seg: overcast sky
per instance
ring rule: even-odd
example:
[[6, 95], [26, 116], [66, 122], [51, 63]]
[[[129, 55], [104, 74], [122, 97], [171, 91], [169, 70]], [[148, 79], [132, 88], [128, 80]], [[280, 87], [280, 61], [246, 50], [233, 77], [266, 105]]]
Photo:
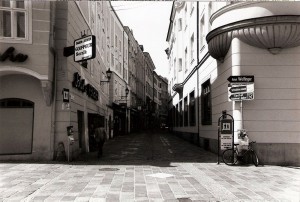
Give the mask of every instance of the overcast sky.
[[154, 63], [156, 67], [156, 72], [162, 76], [167, 77], [168, 71], [168, 63], [167, 56], [164, 50], [168, 47], [166, 40], [168, 29], [170, 14], [171, 13], [172, 1], [112, 1], [113, 6], [124, 26], [130, 27], [133, 31], [134, 36], [140, 45], [144, 45], [144, 51], [149, 52]]

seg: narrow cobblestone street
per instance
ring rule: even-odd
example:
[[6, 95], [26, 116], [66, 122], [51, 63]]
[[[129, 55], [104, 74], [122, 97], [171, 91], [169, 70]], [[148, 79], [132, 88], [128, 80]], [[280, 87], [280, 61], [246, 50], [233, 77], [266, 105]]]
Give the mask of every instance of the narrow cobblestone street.
[[149, 132], [132, 134], [125, 136], [119, 136], [106, 142], [104, 146], [104, 156], [100, 159], [96, 158], [96, 152], [83, 155], [78, 159], [69, 163], [65, 162], [39, 162], [35, 163], [15, 162], [0, 162], [0, 201], [134, 201], [300, 201], [300, 168], [263, 165], [258, 167], [253, 165], [245, 166], [227, 166], [223, 163], [217, 165], [217, 156], [168, 133]]

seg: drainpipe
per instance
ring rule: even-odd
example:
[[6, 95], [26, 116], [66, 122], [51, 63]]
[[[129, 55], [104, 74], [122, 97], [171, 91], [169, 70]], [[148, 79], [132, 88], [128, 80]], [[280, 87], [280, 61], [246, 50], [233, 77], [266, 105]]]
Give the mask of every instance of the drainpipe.
[[[199, 66], [197, 69], [197, 97], [198, 95], [197, 104], [197, 115], [198, 113], [197, 119], [198, 123], [197, 124], [198, 134], [197, 132], [198, 137], [197, 140], [198, 138], [198, 143], [200, 146], [200, 109], [199, 107], [200, 103], [199, 86]], [[196, 47], [197, 53], [197, 67], [199, 63], [199, 25], [198, 27], [199, 19], [199, 3], [197, 0], [197, 6], [196, 21], [197, 19], [196, 23], [197, 31], [196, 29], [197, 33], [196, 32], [197, 36], [197, 49]]]

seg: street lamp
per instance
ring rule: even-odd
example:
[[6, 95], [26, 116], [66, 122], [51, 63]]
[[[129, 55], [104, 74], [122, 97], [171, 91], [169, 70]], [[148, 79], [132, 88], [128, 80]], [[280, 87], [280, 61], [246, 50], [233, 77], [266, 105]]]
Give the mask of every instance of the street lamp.
[[126, 98], [126, 103], [127, 101], [127, 97], [129, 93], [129, 90], [127, 86], [126, 85], [125, 93], [126, 95], [125, 96], [121, 96], [122, 100], [124, 98]]
[[100, 85], [102, 83], [109, 82], [111, 78], [112, 72], [110, 69], [110, 68], [106, 71], [107, 79], [109, 80], [104, 81], [100, 81]]

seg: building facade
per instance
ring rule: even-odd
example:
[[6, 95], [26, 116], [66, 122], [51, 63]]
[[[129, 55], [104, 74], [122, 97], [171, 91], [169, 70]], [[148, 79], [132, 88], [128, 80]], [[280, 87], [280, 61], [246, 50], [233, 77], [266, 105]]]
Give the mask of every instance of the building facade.
[[[240, 2], [236, 3], [216, 2], [174, 2], [167, 40], [170, 44], [167, 52], [174, 75], [170, 80], [172, 87], [172, 115], [173, 131], [203, 147], [214, 152], [218, 152], [218, 118], [222, 115], [222, 111], [225, 110], [234, 117], [234, 141], [238, 142], [238, 131], [245, 128], [251, 142], [256, 140], [255, 149], [261, 162], [265, 164], [300, 165], [299, 111], [298, 107], [299, 99], [295, 93], [300, 87], [298, 80], [300, 62], [297, 56], [299, 49], [298, 31], [299, 23], [299, 12], [300, 4], [296, 2]], [[194, 52], [175, 44], [179, 40], [182, 31], [175, 24], [180, 24], [180, 17], [185, 23], [185, 10], [190, 18], [195, 10], [196, 15], [192, 21], [196, 21], [198, 26], [192, 29], [196, 34], [194, 40], [196, 47], [196, 64], [189, 67], [186, 75], [181, 70], [181, 63], [173, 64], [182, 56]], [[244, 76], [254, 76], [254, 98], [244, 101], [232, 100], [228, 90], [230, 83], [227, 79], [231, 76]], [[182, 43], [187, 46], [192, 44], [192, 40]], [[185, 68], [185, 60], [183, 60], [183, 69]], [[182, 23], [184, 30], [186, 25]]]
[[[0, 129], [1, 133], [0, 140], [0, 159], [10, 159], [12, 158], [25, 159], [29, 158], [36, 159], [44, 158], [49, 160], [52, 156], [54, 151], [54, 139], [53, 134], [55, 133], [53, 125], [55, 124], [55, 106], [53, 102], [53, 86], [55, 79], [54, 70], [56, 54], [53, 50], [54, 44], [53, 28], [54, 24], [51, 17], [55, 14], [52, 3], [48, 2], [35, 4], [30, 1], [22, 1], [18, 2], [10, 1], [0, 2], [1, 15], [0, 42], [0, 79]], [[46, 118], [43, 114], [47, 114]]]
[[144, 52], [145, 59], [144, 63], [145, 67], [145, 98], [146, 112], [145, 116], [146, 116], [145, 120], [146, 128], [151, 129], [149, 128], [154, 128], [155, 113], [154, 108], [154, 99], [153, 95], [154, 90], [153, 81], [153, 71], [155, 70], [155, 66], [149, 53], [148, 52]]
[[[108, 140], [117, 135], [128, 134], [131, 130], [131, 116], [133, 111], [138, 109], [139, 120], [144, 124], [145, 92], [145, 70], [146, 58], [143, 52], [143, 48], [128, 34], [109, 1], [69, 1], [61, 2], [47, 1], [43, 2], [33, 1], [0, 1], [0, 128], [0, 160], [55, 160], [76, 158], [80, 153], [95, 151], [95, 141], [93, 137], [93, 130], [97, 127], [105, 128]], [[94, 57], [89, 60], [77, 61], [78, 51], [75, 41], [86, 39], [91, 35], [95, 36]], [[130, 41], [134, 43], [134, 58], [129, 59]], [[152, 83], [152, 72], [148, 72], [148, 84]], [[150, 70], [155, 69], [152, 64]]]
[[159, 86], [160, 86], [161, 92], [160, 96], [161, 104], [159, 110], [159, 119], [160, 127], [164, 129], [167, 127], [168, 127], [168, 103], [169, 99], [168, 88], [168, 82], [167, 78], [160, 76], [159, 75], [160, 79]]

